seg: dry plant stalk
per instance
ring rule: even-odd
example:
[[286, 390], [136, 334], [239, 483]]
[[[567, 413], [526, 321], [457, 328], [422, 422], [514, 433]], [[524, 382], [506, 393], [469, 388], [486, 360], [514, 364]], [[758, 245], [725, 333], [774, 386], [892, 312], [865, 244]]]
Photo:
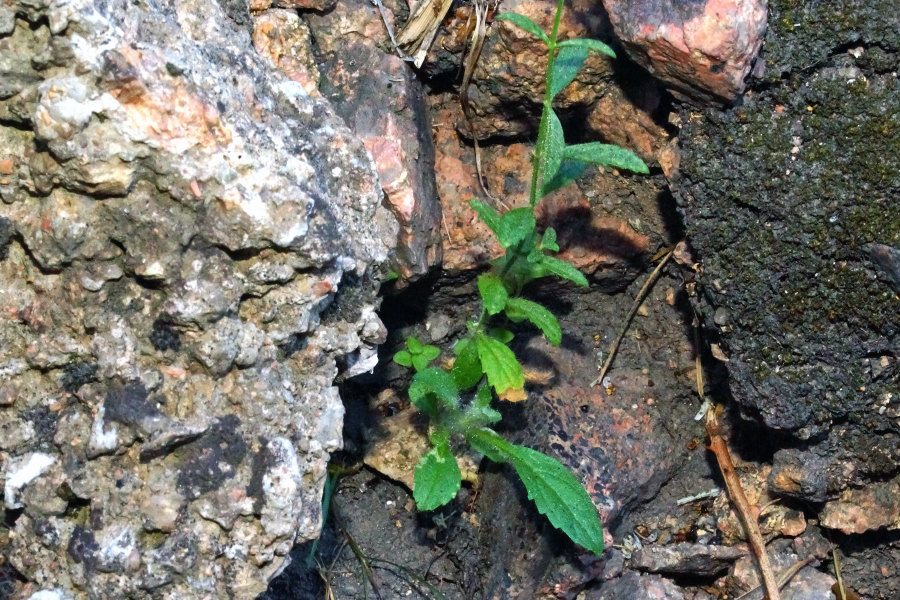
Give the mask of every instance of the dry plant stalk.
[[761, 576], [768, 600], [781, 600], [779, 586], [771, 566], [764, 542], [758, 527], [756, 514], [747, 499], [734, 466], [731, 456], [719, 425], [715, 407], [711, 405], [707, 412], [706, 421], [706, 428], [710, 439], [709, 448], [714, 454], [726, 485], [726, 489], [741, 522], [760, 569]]
[[763, 539], [758, 526], [757, 518], [758, 512], [754, 511], [747, 499], [733, 463], [718, 417], [720, 406], [706, 401], [705, 388], [700, 350], [701, 346], [700, 317], [694, 309], [695, 379], [698, 395], [707, 407], [705, 424], [709, 440], [709, 448], [713, 453], [723, 477], [728, 495], [737, 513], [758, 565], [767, 600], [781, 600], [780, 588], [793, 574], [790, 568], [785, 572], [786, 578], [780, 584], [772, 569]]
[[[473, 0], [474, 14], [470, 14], [469, 21], [467, 28], [471, 25], [471, 37], [468, 43], [468, 51], [464, 59], [464, 71], [459, 93], [460, 104], [467, 126], [472, 137], [474, 148], [477, 180], [483, 193], [495, 206], [502, 205], [507, 208], [503, 202], [493, 196], [486, 187], [482, 169], [481, 150], [478, 137], [473, 125], [468, 95], [468, 91], [475, 68], [481, 55], [487, 32], [487, 18], [489, 13], [497, 8], [500, 0]], [[474, 25], [471, 24], [474, 18]]]
[[417, 69], [421, 67], [442, 23], [452, 4], [452, 0], [421, 0], [411, 9], [409, 18], [397, 37], [397, 43], [401, 49], [410, 55]]

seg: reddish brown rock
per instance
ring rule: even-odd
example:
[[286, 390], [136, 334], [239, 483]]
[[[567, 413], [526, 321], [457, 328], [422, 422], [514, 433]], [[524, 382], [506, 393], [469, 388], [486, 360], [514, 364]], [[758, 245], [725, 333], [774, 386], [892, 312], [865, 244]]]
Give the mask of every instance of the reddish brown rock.
[[864, 488], [844, 492], [839, 499], [827, 502], [820, 514], [821, 526], [831, 529], [837, 529], [846, 534], [857, 534], [878, 529], [900, 529], [900, 477], [884, 483], [873, 483]]
[[322, 92], [364, 144], [375, 162], [382, 188], [385, 192], [389, 207], [401, 225], [394, 268], [404, 281], [419, 278], [441, 261], [440, 212], [434, 180], [434, 154], [429, 115], [422, 86], [406, 62], [378, 47], [386, 38], [384, 26], [377, 13], [366, 0], [347, 0], [324, 15], [309, 14], [307, 19], [321, 56]]
[[602, 0], [616, 33], [631, 57], [665, 83], [672, 93], [682, 99], [703, 102], [732, 102], [744, 91], [744, 80], [750, 71], [762, 43], [767, 13], [765, 0], [668, 0], [651, 2], [647, 0]]

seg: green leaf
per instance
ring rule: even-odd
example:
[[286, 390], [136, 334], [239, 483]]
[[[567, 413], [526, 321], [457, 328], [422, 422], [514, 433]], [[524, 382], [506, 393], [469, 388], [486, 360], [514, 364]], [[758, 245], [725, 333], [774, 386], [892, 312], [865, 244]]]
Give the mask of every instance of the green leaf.
[[521, 14], [509, 12], [504, 12], [495, 17], [496, 20], [505, 20], [515, 25], [525, 31], [542, 40], [545, 44], [549, 44], [549, 38], [539, 25], [529, 18]]
[[477, 213], [481, 221], [493, 232], [495, 236], [499, 236], [501, 217], [494, 208], [482, 202], [473, 199], [469, 204], [473, 210]]
[[407, 350], [401, 350], [396, 353], [393, 357], [393, 361], [398, 364], [405, 367], [412, 367], [412, 357]]
[[422, 343], [414, 336], [409, 336], [406, 341], [406, 345], [408, 349], [411, 354], [419, 354], [423, 351], [424, 347]]
[[588, 287], [588, 282], [585, 276], [573, 265], [563, 260], [550, 256], [545, 255], [539, 265], [542, 269], [559, 277], [570, 281], [582, 287]]
[[558, 346], [561, 342], [562, 333], [560, 325], [553, 313], [543, 306], [535, 302], [518, 297], [508, 299], [505, 311], [509, 318], [515, 321], [527, 320], [540, 329], [548, 341], [553, 345]]
[[511, 247], [528, 237], [535, 229], [536, 223], [532, 208], [522, 207], [509, 210], [503, 214], [500, 221], [497, 233], [498, 240], [504, 249]]
[[484, 306], [489, 315], [493, 315], [502, 311], [508, 298], [508, 293], [502, 281], [498, 276], [489, 273], [479, 276], [477, 282], [478, 288], [481, 295]]
[[495, 461], [507, 462], [514, 468], [540, 513], [545, 515], [553, 526], [561, 530], [574, 542], [596, 554], [603, 553], [603, 532], [597, 510], [588, 494], [573, 474], [556, 459], [529, 448], [517, 446], [507, 441], [490, 429], [483, 428], [467, 433], [467, 439], [476, 450]]
[[416, 466], [414, 474], [414, 487], [413, 494], [418, 510], [423, 511], [430, 511], [446, 504], [454, 499], [461, 485], [461, 474], [454, 456], [451, 451], [448, 443], [444, 440], [423, 456]]
[[451, 375], [445, 371], [436, 367], [428, 367], [416, 373], [412, 380], [408, 391], [410, 400], [420, 409], [428, 413], [433, 406], [427, 400], [430, 395], [434, 396], [445, 406], [452, 409], [457, 408], [459, 403], [458, 389]]
[[472, 402], [466, 411], [465, 420], [472, 426], [481, 427], [494, 424], [502, 419], [502, 415], [496, 410], [491, 407], [492, 395], [489, 386], [483, 385], [478, 390]]
[[476, 346], [471, 340], [463, 338], [454, 348], [456, 355], [456, 359], [451, 370], [451, 374], [459, 390], [465, 390], [469, 389], [481, 381], [483, 374], [481, 365]]
[[437, 358], [440, 354], [440, 349], [436, 346], [429, 344], [424, 346], [421, 354], [426, 360], [431, 361]]
[[602, 54], [614, 59], [616, 58], [615, 52], [606, 44], [598, 40], [586, 38], [580, 39], [572, 39], [559, 42], [557, 46], [561, 48], [570, 47], [579, 47]]
[[510, 330], [503, 328], [499, 327], [495, 327], [487, 330], [486, 334], [504, 344], [509, 344], [514, 338], [514, 334]]
[[416, 371], [421, 371], [427, 367], [428, 367], [431, 361], [422, 354], [413, 354], [411, 357], [412, 365]]
[[505, 344], [485, 334], [478, 334], [474, 339], [477, 351], [485, 374], [489, 383], [495, 390], [500, 395], [509, 390], [518, 390], [524, 388], [524, 376], [522, 368], [515, 355]]
[[563, 156], [567, 159], [628, 170], [638, 173], [648, 174], [649, 170], [646, 164], [635, 153], [615, 145], [593, 142], [568, 146], [564, 150]]
[[588, 56], [589, 52], [587, 48], [581, 46], [561, 45], [559, 51], [553, 64], [553, 68], [550, 74], [550, 84], [551, 94], [554, 98], [566, 87], [574, 80]]
[[587, 163], [566, 159], [563, 150], [563, 157], [560, 165], [556, 173], [552, 179], [548, 181], [546, 180], [542, 187], [542, 195], [545, 196], [567, 185], [582, 176], [588, 167]]
[[540, 248], [543, 250], [547, 250], [557, 252], [559, 251], [555, 229], [551, 227], [548, 227], [543, 234], [540, 244]]
[[540, 159], [542, 163], [542, 181], [545, 182], [553, 180], [558, 172], [562, 163], [565, 147], [564, 134], [562, 125], [557, 115], [552, 109], [548, 110], [549, 116], [547, 140], [544, 150], [541, 155]]

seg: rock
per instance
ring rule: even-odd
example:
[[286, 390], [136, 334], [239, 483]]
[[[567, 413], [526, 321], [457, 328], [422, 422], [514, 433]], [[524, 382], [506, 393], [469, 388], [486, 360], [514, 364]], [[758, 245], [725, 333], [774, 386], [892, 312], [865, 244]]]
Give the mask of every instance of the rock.
[[[764, 536], [774, 534], [790, 537], [798, 536], [806, 530], [807, 522], [802, 512], [791, 508], [779, 502], [777, 498], [768, 493], [767, 481], [770, 477], [771, 469], [768, 465], [757, 466], [752, 464], [741, 465], [739, 477], [749, 505], [760, 510], [759, 519], [760, 531]], [[727, 544], [740, 540], [747, 541], [743, 526], [726, 492], [722, 490], [713, 503], [713, 513], [716, 517], [717, 528], [723, 535]]]
[[626, 571], [622, 576], [604, 584], [597, 590], [589, 590], [585, 596], [585, 600], [685, 600], [684, 591], [672, 582], [655, 575], [641, 575], [634, 571]]
[[367, 0], [351, 0], [339, 3], [331, 12], [320, 15], [310, 14], [307, 18], [320, 58], [321, 90], [365, 146], [373, 158], [391, 210], [401, 227], [394, 267], [402, 279], [401, 283], [418, 279], [441, 261], [441, 210], [437, 200], [434, 176], [434, 150], [431, 134], [431, 125], [423, 87], [408, 64], [398, 57], [381, 49], [381, 44], [387, 41], [384, 27], [378, 14]]
[[[712, 332], [728, 355], [731, 393], [746, 415], [802, 441], [825, 436], [835, 422], [849, 421], [848, 430], [860, 432], [853, 439], [896, 430], [900, 365], [897, 361], [899, 299], [870, 256], [868, 243], [894, 244], [900, 232], [900, 214], [893, 208], [900, 183], [899, 138], [878, 133], [895, 126], [900, 98], [900, 82], [882, 66], [895, 63], [900, 40], [896, 27], [885, 27], [879, 11], [890, 11], [889, 2], [865, 2], [841, 12], [829, 3], [796, 10], [794, 2], [772, 1], [766, 58], [790, 76], [751, 92], [742, 106], [726, 110], [684, 111], [682, 115], [680, 175], [671, 182], [694, 247], [702, 257], [707, 305], [703, 310], [707, 328], [717, 308], [728, 309], [729, 324]], [[835, 48], [849, 38], [889, 49], [837, 53], [820, 63], [810, 62], [802, 48]], [[834, 436], [830, 448], [852, 448]], [[859, 163], [846, 164], [846, 156], [861, 157]]]
[[[820, 600], [832, 597], [831, 587], [836, 581], [833, 577], [814, 568], [815, 563], [804, 567], [782, 588], [782, 599], [787, 600]], [[764, 600], [763, 589], [757, 587], [760, 583], [758, 567], [753, 556], [746, 556], [735, 563], [731, 578], [742, 594], [750, 591], [745, 600]], [[777, 540], [767, 547], [772, 568], [776, 573], [780, 573], [802, 560], [793, 550], [790, 543], [785, 540]]]
[[859, 490], [846, 490], [839, 499], [828, 501], [820, 512], [821, 525], [826, 528], [839, 530], [846, 534], [857, 534], [879, 529], [900, 529], [900, 478], [899, 477], [887, 482], [874, 482]]
[[313, 54], [309, 28], [295, 11], [283, 9], [272, 9], [253, 16], [253, 44], [258, 53], [266, 57], [288, 78], [300, 84], [306, 92], [312, 95], [318, 91], [319, 72]]
[[[385, 333], [375, 314], [380, 265], [386, 261], [397, 231], [395, 219], [384, 208], [374, 166], [362, 146], [326, 103], [290, 77], [303, 35], [302, 23], [280, 11], [257, 18], [257, 41], [289, 75], [280, 74], [252, 49], [249, 11], [245, 2], [111, 3], [64, 0], [52, 3], [19, 2], [0, 9], [0, 68], [5, 74], [0, 89], [0, 419], [4, 497], [10, 533], [0, 559], [20, 574], [22, 597], [80, 599], [90, 597], [255, 598], [282, 567], [294, 542], [317, 538], [321, 524], [321, 494], [329, 454], [340, 447], [343, 407], [334, 383], [345, 357], [372, 352]], [[266, 24], [287, 29], [267, 37], [266, 48], [259, 40]]]
[[766, 25], [767, 0], [699, 0], [688, 2], [673, 0], [654, 2], [643, 0], [602, 0], [617, 37], [624, 45], [631, 57], [663, 82], [672, 94], [681, 99], [703, 103], [717, 102], [730, 103], [737, 99], [744, 90], [746, 77], [750, 72], [763, 42]]
[[630, 564], [633, 569], [653, 573], [677, 574], [704, 577], [717, 575], [725, 571], [734, 561], [749, 552], [745, 546], [731, 546], [709, 545], [683, 542], [662, 546], [656, 545], [644, 546], [633, 553]]

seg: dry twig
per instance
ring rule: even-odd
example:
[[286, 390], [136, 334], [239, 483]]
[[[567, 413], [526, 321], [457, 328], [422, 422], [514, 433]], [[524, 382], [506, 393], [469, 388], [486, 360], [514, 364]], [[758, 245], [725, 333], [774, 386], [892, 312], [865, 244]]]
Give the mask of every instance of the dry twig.
[[706, 427], [710, 440], [709, 447], [716, 459], [726, 485], [726, 489], [741, 522], [760, 569], [761, 576], [768, 600], [780, 600], [779, 586], [773, 572], [762, 536], [759, 530], [756, 515], [747, 499], [734, 466], [731, 456], [719, 425], [715, 407], [711, 406], [707, 411]]
[[[474, 71], [482, 52], [487, 32], [487, 15], [497, 7], [499, 0], [474, 0], [474, 23], [471, 30], [471, 35], [468, 45], [468, 51], [464, 59], [464, 68], [463, 77], [459, 93], [460, 104], [467, 126], [472, 137], [474, 148], [477, 179], [482, 192], [495, 206], [504, 204], [492, 195], [487, 188], [482, 168], [481, 151], [478, 137], [473, 125], [468, 95], [468, 91]], [[470, 23], [473, 18], [473, 15], [470, 15]]]

